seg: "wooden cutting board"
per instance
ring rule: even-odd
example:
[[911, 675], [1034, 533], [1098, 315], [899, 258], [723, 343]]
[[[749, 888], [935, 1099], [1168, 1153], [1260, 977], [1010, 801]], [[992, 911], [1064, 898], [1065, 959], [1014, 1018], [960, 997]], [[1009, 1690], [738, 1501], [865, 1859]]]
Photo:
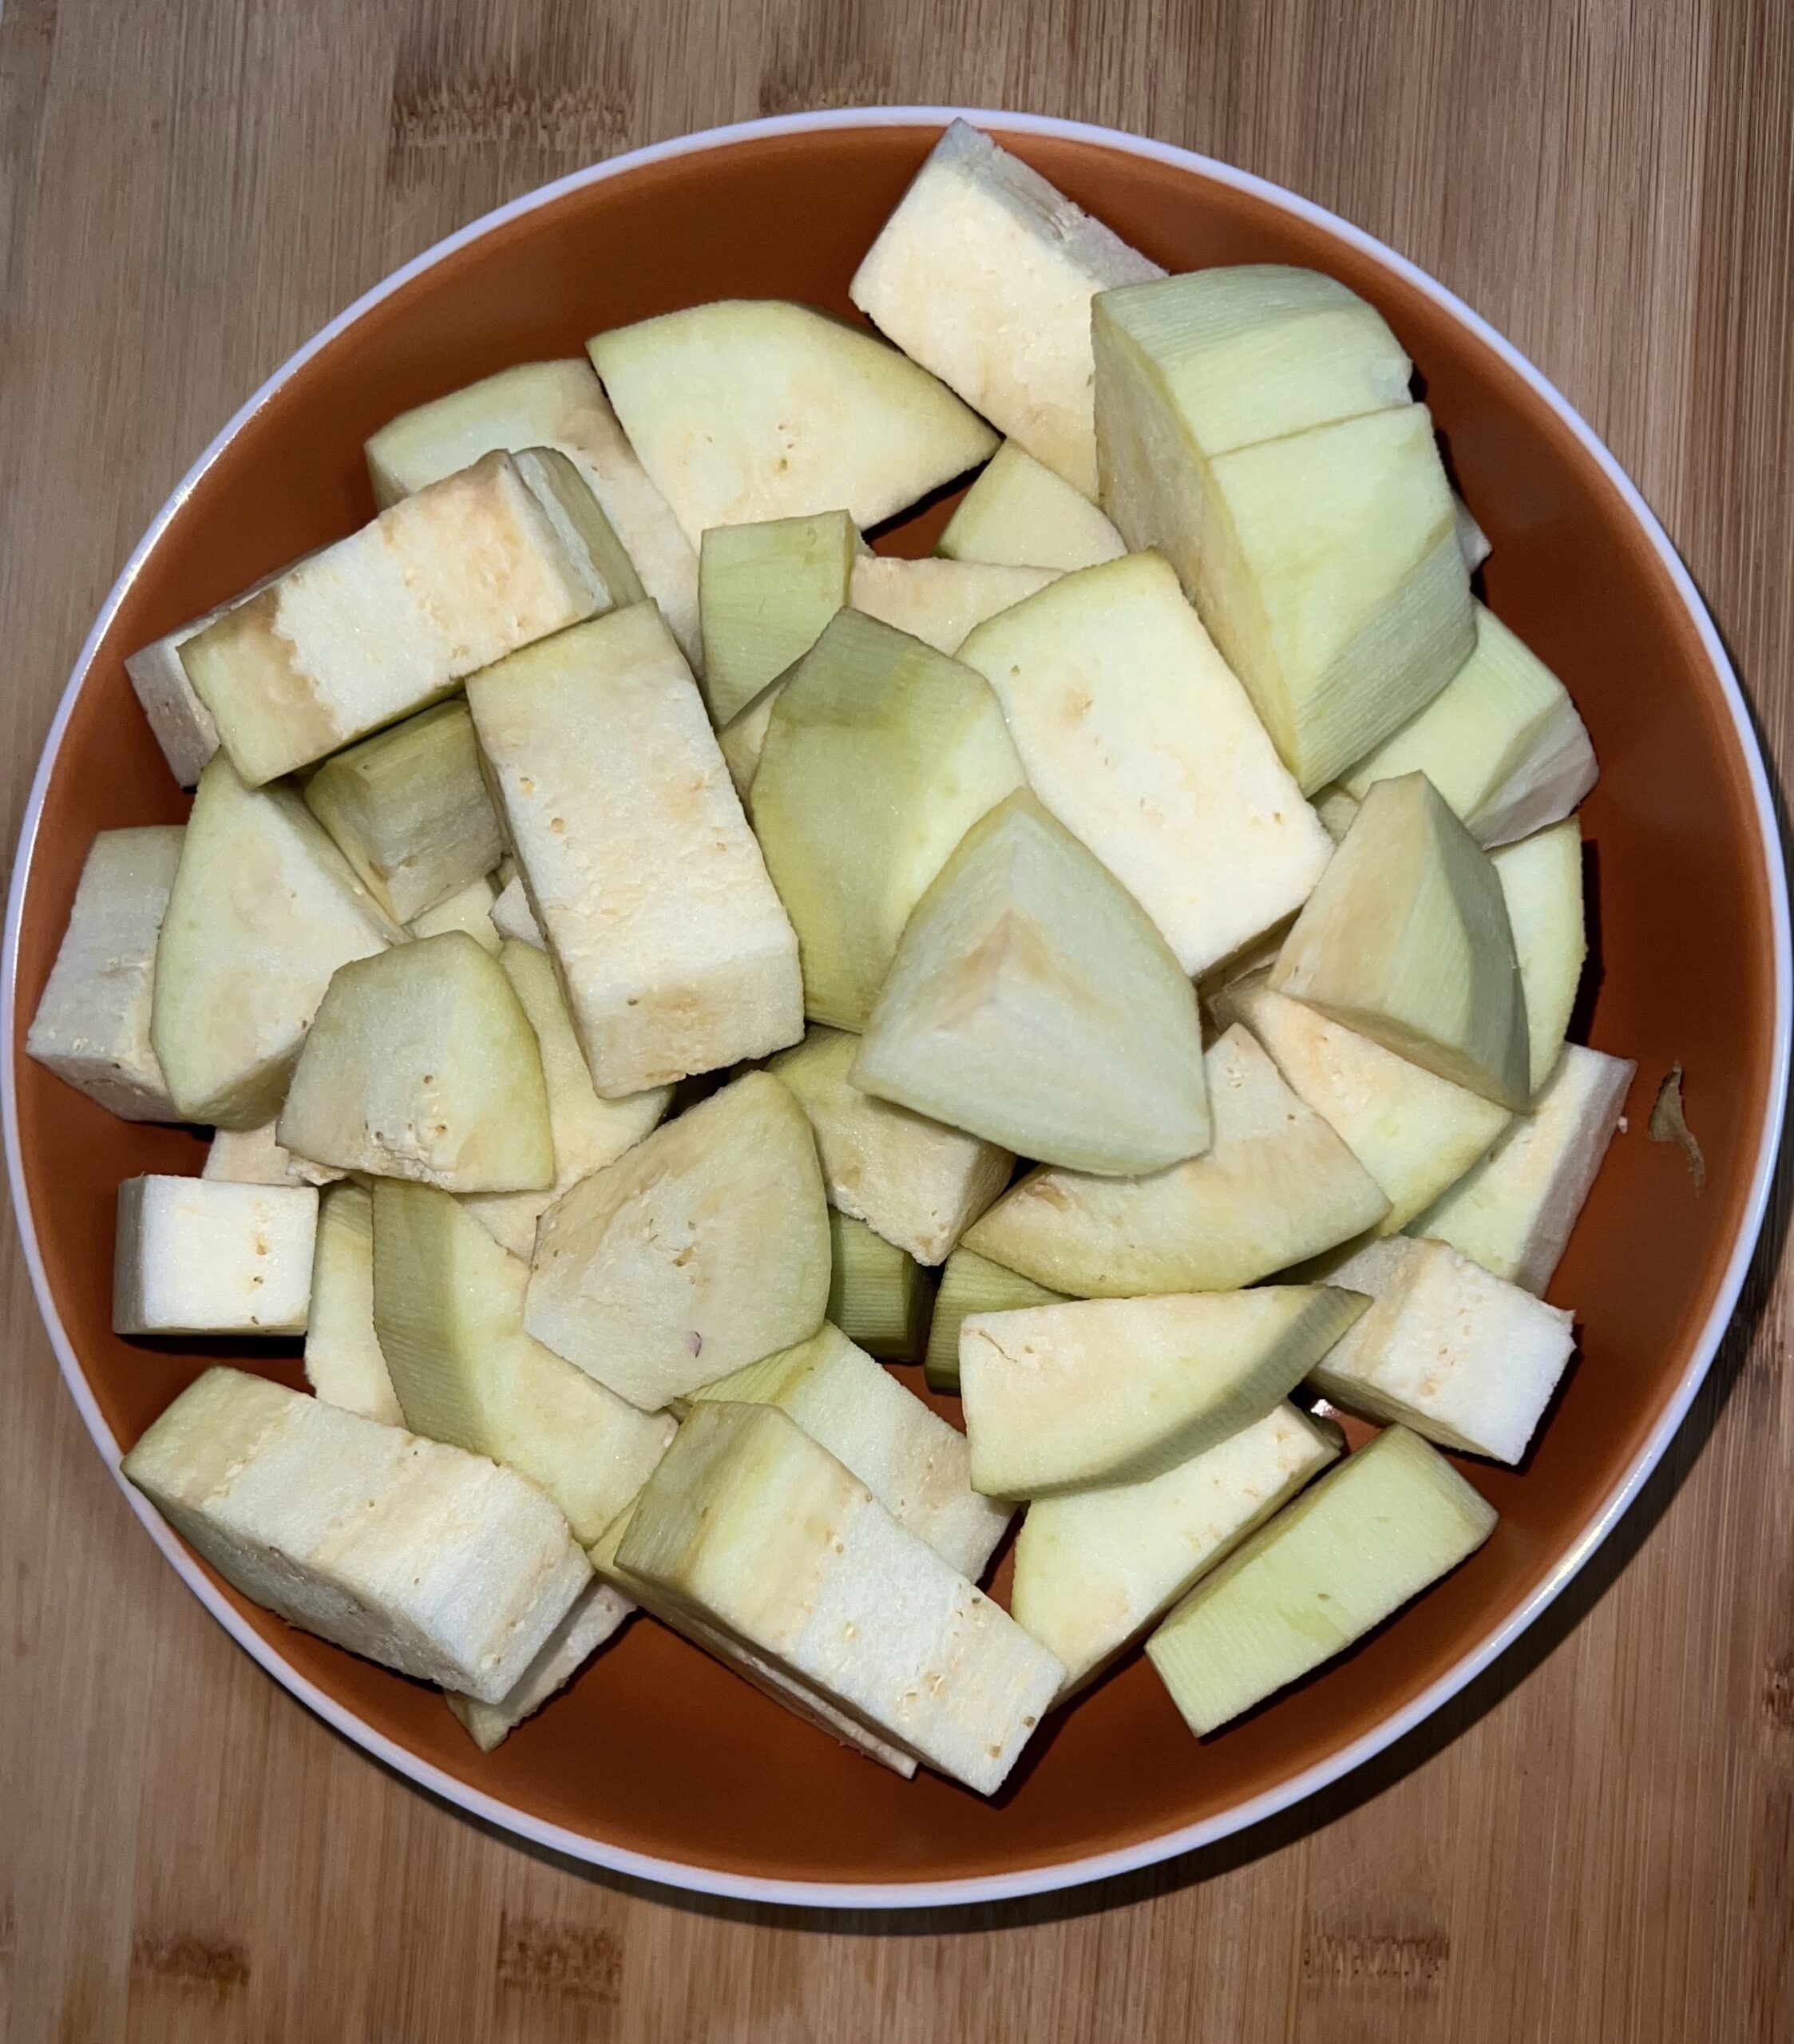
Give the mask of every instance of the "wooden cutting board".
[[[1789, 1301], [1773, 1276], [1788, 1213], [1784, 1186], [1746, 1295], [1746, 1319], [1642, 1504], [1547, 1622], [1441, 1720], [1339, 1790], [1244, 1839], [1137, 1878], [1037, 1903], [911, 1918], [849, 1917], [683, 1902], [521, 1850], [393, 1780], [291, 1702], [201, 1612], [130, 1520], [60, 1386], [10, 1231], [0, 1269], [0, 2038], [104, 2040], [742, 2040], [742, 2044], [1008, 2038], [1206, 2044], [1768, 2039], [1794, 2037], [1794, 1394], [1784, 1377]], [[490, 205], [596, 156], [701, 125], [803, 107], [887, 101], [1007, 105], [1135, 128], [1279, 179], [1384, 236], [1458, 290], [1557, 379], [1643, 485], [1709, 597], [1780, 759], [1794, 700], [1794, 11], [1777, 0], [0, 0], [0, 644], [6, 650], [0, 776], [9, 845], [53, 707], [90, 619], [133, 540], [200, 446], [291, 347], [393, 267]]]

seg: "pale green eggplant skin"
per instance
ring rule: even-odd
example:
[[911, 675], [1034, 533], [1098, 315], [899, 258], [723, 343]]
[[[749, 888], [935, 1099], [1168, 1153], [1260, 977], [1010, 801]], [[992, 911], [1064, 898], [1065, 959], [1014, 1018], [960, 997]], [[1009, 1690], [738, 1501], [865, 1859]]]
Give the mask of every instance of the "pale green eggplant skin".
[[1405, 1428], [1393, 1425], [1335, 1467], [1198, 1583], [1147, 1642], [1147, 1655], [1193, 1733], [1203, 1737], [1338, 1654], [1472, 1555], [1493, 1532], [1498, 1515], [1475, 1488], [1432, 1447]]
[[808, 1019], [851, 1031], [866, 1027], [911, 913], [972, 826], [1023, 784], [1023, 772], [996, 697], [981, 676], [892, 627], [850, 609], [839, 612], [785, 681], [773, 706], [749, 798], [749, 812], [774, 884], [797, 932]]
[[1208, 1149], [1212, 1133], [1195, 990], [1151, 919], [1099, 861], [1025, 789], [1010, 796], [966, 834], [909, 921], [849, 1075], [860, 1089], [1043, 1162], [1122, 1176], [1153, 1172]]
[[1434, 1073], [1516, 1112], [1525, 1111], [1533, 1093], [1527, 1003], [1508, 909], [1498, 870], [1422, 773], [1375, 783], [1281, 949], [1268, 984]]

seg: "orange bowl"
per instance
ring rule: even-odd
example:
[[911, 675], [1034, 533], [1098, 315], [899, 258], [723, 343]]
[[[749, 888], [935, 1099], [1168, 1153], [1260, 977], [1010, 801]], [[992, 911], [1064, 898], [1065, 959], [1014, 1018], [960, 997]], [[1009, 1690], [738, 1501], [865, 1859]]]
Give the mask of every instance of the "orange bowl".
[[[1763, 1214], [1788, 1075], [1789, 977], [1785, 881], [1769, 789], [1744, 706], [1710, 620], [1658, 525], [1606, 450], [1543, 377], [1450, 294], [1377, 243], [1288, 193], [1200, 157], [1108, 132], [1011, 115], [971, 116], [1168, 268], [1265, 260], [1326, 269], [1379, 306], [1416, 361], [1459, 486], [1493, 542], [1487, 600], [1566, 681], [1591, 731], [1603, 770], [1583, 814], [1598, 882], [1586, 1013], [1590, 1041], [1639, 1063], [1628, 1131], [1617, 1139], [1551, 1292], [1582, 1319], [1582, 1357], [1524, 1472], [1468, 1467], [1502, 1515], [1496, 1535], [1467, 1565], [1348, 1655], [1208, 1742], [1196, 1742], [1138, 1654], [1047, 1728], [994, 1802], [926, 1774], [906, 1785], [814, 1733], [672, 1636], [643, 1621], [491, 1757], [480, 1756], [434, 1693], [287, 1626], [224, 1587], [134, 1495], [140, 1517], [208, 1610], [288, 1689], [367, 1750], [467, 1811], [592, 1862], [687, 1887], [752, 1897], [837, 1903], [941, 1903], [1046, 1889], [1132, 1868], [1218, 1837], [1333, 1781], [1430, 1713], [1519, 1634], [1608, 1533], [1661, 1454], [1715, 1353]], [[114, 1186], [129, 1174], [198, 1169], [199, 1135], [117, 1121], [24, 1057], [24, 1032], [52, 963], [89, 842], [101, 828], [180, 819], [185, 808], [130, 694], [125, 655], [372, 514], [360, 443], [393, 414], [519, 360], [576, 355], [598, 329], [720, 295], [795, 297], [848, 313], [854, 266], [948, 117], [901, 109], [778, 119], [686, 139], [595, 166], [496, 212], [418, 259], [341, 316], [275, 374], [200, 458], [134, 553], [87, 642], [52, 727], [26, 819], [6, 930], [6, 1132], [14, 1197], [41, 1305], [71, 1391], [109, 1464], [211, 1357], [126, 1343], [109, 1328]], [[1656, 1085], [1676, 1061], [1687, 1068], [1709, 1177], [1698, 1198], [1679, 1152], [1644, 1137]], [[939, 529], [940, 506], [883, 542], [921, 552]], [[251, 1364], [299, 1382], [295, 1358]]]

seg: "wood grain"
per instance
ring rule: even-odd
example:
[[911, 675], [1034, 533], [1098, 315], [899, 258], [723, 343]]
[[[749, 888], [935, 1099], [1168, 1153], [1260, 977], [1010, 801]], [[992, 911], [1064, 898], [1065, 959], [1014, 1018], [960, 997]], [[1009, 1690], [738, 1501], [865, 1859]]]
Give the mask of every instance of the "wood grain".
[[[1244, 1840], [1131, 1880], [1040, 1903], [918, 1918], [849, 1918], [679, 1902], [518, 1849], [402, 1786], [310, 1718], [227, 1642], [133, 1527], [59, 1385], [10, 1233], [0, 1281], [7, 1360], [0, 1396], [0, 2038], [87, 2040], [797, 2039], [1354, 2040], [1764, 2040], [1794, 2035], [1794, 1398], [1786, 1379], [1785, 1188], [1721, 1363], [1642, 1507], [1547, 1624], [1441, 1721], [1329, 1796]], [[670, 0], [588, 7], [572, 1], [5, 0], [0, 21], [0, 641], [9, 651], [0, 784], [10, 842], [53, 704], [92, 615], [133, 540], [199, 446], [285, 352], [390, 268], [485, 207], [596, 156], [701, 125], [791, 108], [887, 101], [1005, 105], [1107, 121], [1203, 149], [1291, 184], [1384, 236], [1457, 289], [1546, 368], [1606, 437], [1667, 521], [1727, 633], [1778, 761], [1793, 707], [1794, 15], [1780, 0]]]

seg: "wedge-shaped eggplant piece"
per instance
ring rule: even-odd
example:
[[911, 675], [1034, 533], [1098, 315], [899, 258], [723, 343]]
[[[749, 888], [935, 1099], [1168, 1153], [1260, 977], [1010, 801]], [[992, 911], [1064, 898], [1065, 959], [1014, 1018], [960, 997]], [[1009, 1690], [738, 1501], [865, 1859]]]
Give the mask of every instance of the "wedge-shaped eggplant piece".
[[700, 598], [707, 659], [703, 691], [713, 721], [721, 727], [811, 647], [835, 612], [846, 605], [858, 534], [845, 511], [824, 511], [808, 516], [712, 528], [703, 535], [700, 557]]
[[[1328, 782], [1436, 695], [1467, 660], [1475, 643], [1473, 608], [1429, 413], [1415, 405], [1226, 454], [1214, 465], [1217, 485], [1246, 572], [1222, 596], [1210, 625], [1225, 652], [1232, 635], [1239, 650], [1230, 663], [1242, 676], [1305, 790]], [[1232, 565], [1224, 554], [1215, 571], [1218, 584]]]
[[1339, 1432], [1286, 1403], [1238, 1432], [1150, 1481], [1040, 1499], [1030, 1505], [1016, 1543], [1012, 1613], [1067, 1670], [1063, 1699], [1107, 1667], [1196, 1583], [1339, 1455]]
[[173, 1103], [184, 1118], [226, 1128], [253, 1130], [271, 1120], [279, 1109], [302, 1042], [334, 972], [343, 964], [379, 953], [405, 934], [381, 909], [296, 794], [287, 788], [246, 790], [227, 759], [219, 757], [203, 773], [156, 949], [151, 1037]]
[[1347, 793], [1339, 783], [1330, 783], [1313, 797], [1313, 806], [1335, 844], [1341, 843], [1356, 818], [1360, 806], [1357, 798]]
[[247, 785], [256, 786], [311, 763], [446, 694], [468, 674], [606, 605], [609, 596], [589, 561], [569, 549], [507, 453], [497, 453], [393, 505], [360, 531], [314, 555], [232, 608], [181, 648], [188, 676], [216, 720], [222, 746]]
[[645, 592], [656, 601], [694, 667], [701, 664], [697, 556], [667, 504], [642, 469], [587, 360], [566, 359], [519, 365], [401, 414], [367, 441], [366, 453], [376, 501], [382, 509], [501, 448], [514, 454], [542, 447], [557, 450], [576, 468], [638, 574]]
[[418, 1181], [450, 1191], [502, 1191], [549, 1186], [556, 1173], [545, 1084], [537, 1036], [504, 970], [473, 939], [457, 932], [411, 943], [342, 969], [333, 979], [303, 1048], [277, 1129], [280, 1141], [295, 1153], [339, 1168]]
[[914, 1259], [860, 1222], [831, 1207], [829, 1216], [832, 1256], [828, 1317], [849, 1339], [880, 1359], [904, 1362], [920, 1362], [928, 1333], [932, 1293], [929, 1283]]
[[988, 1795], [1000, 1786], [1063, 1678], [1060, 1664], [923, 1540], [897, 1523], [865, 1484], [781, 1410], [762, 1404], [699, 1404], [638, 1501], [617, 1554], [617, 1566], [822, 1693], [837, 1707], [941, 1771]]
[[1578, 818], [1573, 815], [1529, 837], [1503, 846], [1491, 855], [1505, 900], [1516, 952], [1527, 1019], [1531, 1087], [1535, 1094], [1555, 1069], [1571, 1018], [1586, 954], [1581, 830]]
[[774, 706], [749, 800], [750, 814], [774, 883], [797, 930], [806, 1012], [812, 1019], [853, 1030], [865, 1027], [910, 913], [972, 824], [1023, 783], [1022, 770], [994, 695], [980, 676], [893, 628], [849, 610], [839, 613], [788, 678]]
[[828, 1317], [849, 1339], [881, 1361], [912, 1363], [921, 1361], [930, 1319], [933, 1287], [922, 1268], [910, 1256], [860, 1222], [831, 1206], [829, 1214], [832, 1260]]
[[245, 1184], [328, 1186], [347, 1175], [341, 1171], [295, 1156], [278, 1142], [275, 1123], [271, 1122], [251, 1131], [216, 1131], [201, 1174], [204, 1178]]
[[530, 1482], [484, 1459], [410, 1435], [234, 1369], [208, 1369], [152, 1425], [124, 1460], [123, 1472], [206, 1561], [240, 1593], [300, 1627], [417, 1678], [496, 1703], [513, 1688], [592, 1576], [560, 1511]]
[[125, 1335], [212, 1334], [286, 1335], [306, 1329], [319, 1198], [315, 1187], [241, 1185], [190, 1177], [152, 1175], [125, 1180], [117, 1189], [112, 1327]]
[[499, 824], [482, 780], [477, 745], [465, 702], [440, 703], [339, 754], [321, 766], [306, 783], [304, 800], [381, 906], [396, 921], [406, 923], [496, 868], [504, 849]]
[[595, 578], [596, 612], [624, 608], [646, 600], [648, 594], [627, 550], [608, 521], [596, 493], [578, 466], [563, 452], [551, 447], [540, 446], [521, 450], [513, 456], [520, 477], [545, 513], [569, 557], [586, 562]]
[[1111, 343], [1124, 343], [1156, 399], [1154, 416], [1170, 429], [1173, 446], [1185, 461], [1210, 460], [1232, 450], [1408, 403], [1412, 364], [1376, 309], [1333, 278], [1313, 270], [1275, 265], [1222, 265], [1124, 287], [1105, 295], [1095, 318]]
[[761, 1694], [786, 1708], [810, 1726], [907, 1780], [913, 1777], [918, 1765], [913, 1754], [876, 1734], [815, 1689], [733, 1636], [705, 1621], [679, 1600], [639, 1579], [626, 1576], [617, 1565], [616, 1554], [632, 1519], [632, 1510], [621, 1515], [589, 1551], [592, 1565], [602, 1579], [621, 1588], [644, 1610], [739, 1676]]
[[558, 1504], [582, 1545], [593, 1542], [639, 1493], [671, 1440], [675, 1424], [668, 1415], [643, 1412], [528, 1335], [522, 1323], [529, 1266], [504, 1250], [455, 1200], [431, 1187], [382, 1180], [374, 1191], [374, 1318], [406, 1425], [422, 1436], [492, 1457], [532, 1479]]
[[1225, 1026], [1238, 1021], [1251, 1030], [1293, 1092], [1335, 1128], [1387, 1196], [1391, 1207], [1376, 1230], [1380, 1235], [1397, 1233], [1484, 1156], [1512, 1119], [1506, 1108], [1441, 1078], [1269, 987], [1261, 972], [1233, 983], [1214, 998], [1214, 1011]]
[[1620, 1119], [1636, 1065], [1584, 1047], [1566, 1044], [1555, 1071], [1526, 1115], [1516, 1120], [1487, 1157], [1408, 1226], [1410, 1235], [1444, 1241], [1503, 1280], [1542, 1294], [1555, 1270]]
[[501, 889], [492, 905], [493, 924], [502, 940], [521, 941], [537, 949], [546, 952], [546, 941], [537, 921], [521, 874], [513, 874]]
[[125, 669], [155, 738], [176, 780], [184, 788], [193, 788], [208, 762], [219, 749], [218, 730], [211, 713], [194, 689], [181, 658], [181, 648], [238, 603], [257, 594], [287, 570], [283, 568], [255, 581], [238, 596], [125, 657]]
[[694, 1107], [562, 1196], [541, 1220], [525, 1320], [531, 1334], [644, 1410], [654, 1411], [746, 1365], [809, 1338], [822, 1324], [831, 1266], [826, 1205], [810, 1124], [789, 1091], [766, 1072], [750, 1072]]
[[1132, 548], [1162, 548], [1305, 791], [1314, 790], [1364, 758], [1438, 695], [1473, 650], [1475, 624], [1452, 503], [1426, 409], [1410, 403], [1334, 419], [1210, 454], [1198, 440], [1160, 336], [1138, 315], [1149, 292], [1105, 294], [1095, 307], [1095, 406], [1103, 507]]
[[746, 805], [758, 770], [773, 709], [794, 667], [770, 682], [718, 731], [718, 743], [737, 794]]
[[1091, 417], [1091, 299], [1100, 290], [1162, 275], [1162, 271], [1075, 205], [1033, 169], [965, 122], [948, 126], [868, 253], [849, 287], [853, 301], [909, 355], [925, 365], [1012, 438], [1089, 497], [1095, 495], [1096, 473]]
[[512, 1689], [497, 1704], [487, 1704], [451, 1690], [446, 1697], [449, 1707], [482, 1752], [492, 1752], [521, 1723], [549, 1701], [624, 1626], [637, 1606], [611, 1585], [594, 1579], [582, 1592]]
[[944, 653], [954, 655], [976, 627], [1047, 586], [1057, 577], [1057, 569], [1031, 566], [1004, 566], [945, 559], [903, 559], [873, 555], [861, 557], [852, 565], [851, 599], [853, 608], [889, 624]]
[[1301, 906], [1333, 854], [1333, 842], [1279, 759], [1242, 687], [1225, 664], [1162, 555], [1149, 552], [1080, 572], [978, 628], [962, 648], [961, 660], [984, 675], [998, 696], [1032, 787], [1050, 810], [1121, 881], [1153, 918], [1188, 976], [1200, 975]]
[[1009, 1151], [861, 1091], [848, 1078], [859, 1044], [849, 1033], [813, 1025], [802, 1044], [778, 1055], [770, 1068], [790, 1089], [809, 1118], [814, 1134], [830, 1202], [924, 1265], [937, 1265], [947, 1257], [966, 1226], [988, 1206], [1008, 1184], [1015, 1159]]
[[210, 712], [193, 687], [181, 658], [180, 648], [231, 607], [226, 604], [126, 656], [126, 671], [168, 768], [180, 786], [194, 787], [203, 769], [218, 749], [217, 728]]
[[970, 1250], [956, 1249], [948, 1258], [936, 1296], [925, 1357], [925, 1377], [930, 1389], [957, 1394], [960, 1388], [959, 1336], [964, 1320], [972, 1314], [1000, 1313], [1059, 1302], [1063, 1295], [988, 1261]]
[[1090, 498], [1039, 461], [1014, 441], [1006, 441], [961, 499], [937, 545], [941, 556], [964, 561], [1076, 570], [1120, 557], [1127, 549], [1120, 535]]
[[1319, 1480], [1198, 1584], [1148, 1642], [1146, 1652], [1191, 1730], [1203, 1737], [1339, 1654], [1476, 1551], [1494, 1531], [1497, 1513], [1443, 1457], [1406, 1428], [1392, 1426]]
[[968, 833], [911, 917], [850, 1072], [860, 1088], [1027, 1155], [1086, 1171], [1118, 1174], [1151, 1171], [1208, 1148], [1210, 1131], [1195, 992], [1144, 910], [1085, 848], [1025, 790], [1011, 797]]
[[61, 943], [26, 1037], [27, 1054], [114, 1114], [134, 1121], [178, 1121], [184, 1117], [170, 1095], [152, 1040], [152, 1009], [158, 939], [182, 854], [184, 831], [181, 826], [153, 826], [100, 832], [89, 846]]
[[620, 1099], [608, 1099], [597, 1095], [581, 1056], [567, 1004], [548, 959], [541, 949], [517, 940], [507, 940], [499, 955], [500, 963], [537, 1036], [548, 1089], [549, 1115], [556, 1159], [555, 1190], [560, 1190], [610, 1163], [644, 1137], [663, 1119], [672, 1095], [672, 1088], [663, 1086]]
[[1572, 814], [1595, 782], [1598, 771], [1589, 735], [1563, 684], [1497, 617], [1478, 603], [1475, 651], [1445, 688], [1411, 721], [1340, 778], [1345, 790], [1360, 799], [1376, 781], [1423, 771], [1479, 844], [1492, 848], [1531, 834]]
[[1081, 1301], [968, 1317], [961, 1325], [959, 1364], [974, 1487], [990, 1496], [1035, 1498], [1152, 1480], [1262, 1419], [1281, 1402], [1366, 1308], [1363, 1296], [1329, 1285], [1270, 1285], [1249, 1290]]
[[988, 427], [925, 369], [863, 331], [809, 307], [774, 300], [720, 300], [596, 335], [588, 350], [633, 447], [695, 546], [710, 528], [844, 509], [861, 529], [876, 525], [988, 458], [997, 440]]
[[967, 1439], [909, 1391], [831, 1322], [810, 1341], [732, 1374], [697, 1393], [697, 1401], [777, 1405], [862, 1481], [897, 1522], [925, 1542], [960, 1572], [974, 1580], [982, 1575], [1012, 1516], [1012, 1510], [972, 1490]]
[[1512, 1109], [1523, 1110], [1531, 1096], [1527, 1007], [1502, 884], [1493, 866], [1422, 773], [1376, 784], [1284, 944], [1268, 984], [1443, 1078]]
[[403, 1416], [374, 1325], [373, 1206], [371, 1195], [358, 1186], [344, 1185], [328, 1191], [320, 1202], [311, 1277], [311, 1309], [306, 1330], [305, 1374], [316, 1396], [335, 1405], [387, 1424], [402, 1425]]
[[1031, 1174], [966, 1231], [965, 1247], [1068, 1295], [1088, 1297], [1238, 1289], [1376, 1226], [1388, 1202], [1340, 1136], [1291, 1091], [1249, 1033], [1236, 1025], [1211, 1045], [1206, 1059], [1214, 1142], [1207, 1154], [1148, 1177], [1123, 1180], [1047, 1169]]
[[419, 939], [457, 930], [470, 937], [485, 949], [496, 957], [505, 941], [493, 917], [497, 893], [489, 877], [481, 876], [418, 916], [406, 926], [410, 937]]
[[552, 952], [596, 1091], [612, 1099], [778, 1049], [802, 1035], [802, 992], [795, 937], [731, 785], [695, 682], [656, 608], [644, 604], [600, 619], [498, 664], [469, 683], [468, 700], [533, 911]]
[[552, 965], [541, 950], [517, 939], [505, 941], [499, 961], [536, 1033], [542, 1062], [555, 1163], [554, 1182], [545, 1190], [469, 1195], [462, 1204], [498, 1242], [527, 1262], [533, 1257], [539, 1218], [559, 1195], [582, 1178], [612, 1162], [646, 1135], [662, 1119], [671, 1099], [671, 1088], [662, 1087], [612, 1101], [601, 1099], [593, 1088]]
[[1487, 1272], [1443, 1242], [1397, 1238], [1367, 1245], [1331, 1274], [1330, 1281], [1369, 1295], [1372, 1305], [1309, 1374], [1312, 1385], [1337, 1404], [1408, 1428], [1441, 1445], [1512, 1464], [1520, 1461], [1568, 1363], [1574, 1345], [1573, 1315]]

